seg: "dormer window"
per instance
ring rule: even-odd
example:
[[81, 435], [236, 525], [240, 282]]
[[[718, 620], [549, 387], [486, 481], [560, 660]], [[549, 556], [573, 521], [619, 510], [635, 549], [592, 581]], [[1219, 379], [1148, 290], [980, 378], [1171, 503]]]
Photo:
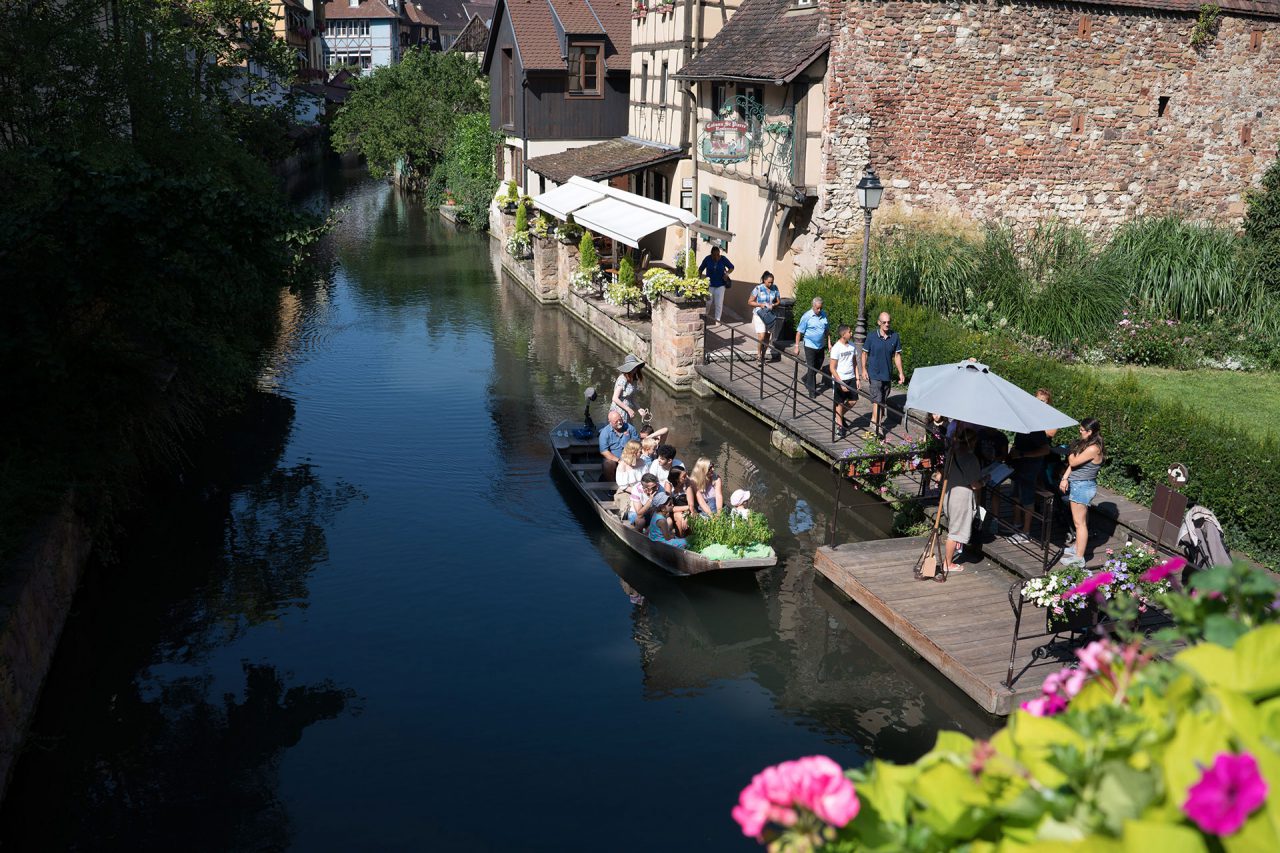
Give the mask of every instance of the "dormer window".
[[597, 43], [570, 44], [568, 60], [569, 82], [569, 94], [577, 96], [600, 96], [602, 92], [602, 72], [601, 65], [604, 45]]

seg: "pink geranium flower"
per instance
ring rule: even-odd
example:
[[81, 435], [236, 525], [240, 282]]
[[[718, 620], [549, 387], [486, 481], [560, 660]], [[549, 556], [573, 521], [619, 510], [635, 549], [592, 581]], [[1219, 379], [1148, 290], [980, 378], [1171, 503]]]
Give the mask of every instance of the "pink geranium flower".
[[1183, 812], [1206, 833], [1221, 836], [1234, 834], [1242, 827], [1249, 815], [1264, 803], [1268, 792], [1268, 787], [1259, 770], [1255, 758], [1247, 753], [1239, 755], [1220, 753], [1216, 757], [1212, 766], [1204, 770], [1199, 781], [1188, 790], [1188, 796], [1182, 807]]
[[1105, 640], [1096, 640], [1075, 652], [1083, 670], [1089, 673], [1096, 673], [1108, 666], [1113, 658], [1113, 650], [1109, 642]]
[[1081, 669], [1069, 669], [1065, 668], [1047, 676], [1042, 686], [1042, 692], [1046, 695], [1056, 694], [1068, 699], [1075, 697], [1083, 687], [1088, 677], [1088, 672]]
[[1144, 582], [1158, 582], [1173, 574], [1182, 570], [1185, 566], [1187, 561], [1183, 558], [1179, 557], [1175, 557], [1149, 569], [1139, 579]]
[[1065, 697], [1055, 694], [1041, 696], [1023, 703], [1020, 707], [1032, 715], [1040, 717], [1053, 716], [1062, 712], [1067, 708], [1068, 702]]
[[1089, 595], [1096, 591], [1099, 587], [1111, 584], [1115, 580], [1113, 572], [1102, 572], [1091, 576], [1062, 594], [1062, 599], [1066, 600], [1081, 595]]
[[785, 827], [793, 826], [801, 819], [797, 807], [810, 811], [824, 822], [841, 828], [857, 815], [860, 805], [853, 783], [846, 777], [838, 764], [826, 756], [812, 756], [764, 768], [740, 794], [739, 802], [731, 814], [746, 836], [761, 839], [765, 824], [772, 822]]

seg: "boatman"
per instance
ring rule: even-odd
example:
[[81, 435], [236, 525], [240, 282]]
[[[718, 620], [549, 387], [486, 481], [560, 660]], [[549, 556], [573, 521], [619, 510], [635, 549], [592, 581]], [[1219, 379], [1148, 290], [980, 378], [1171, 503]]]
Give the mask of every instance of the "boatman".
[[608, 414], [608, 424], [602, 428], [599, 434], [599, 451], [602, 457], [602, 481], [611, 483], [615, 481], [617, 467], [622, 452], [628, 441], [640, 441], [639, 435], [635, 427], [626, 421], [618, 411], [610, 410]]
[[728, 274], [734, 270], [734, 266], [727, 257], [723, 257], [719, 246], [712, 246], [709, 256], [703, 259], [699, 268], [699, 273], [709, 278], [710, 294], [708, 306], [708, 314], [710, 319], [718, 325], [721, 321], [725, 293], [728, 283]]

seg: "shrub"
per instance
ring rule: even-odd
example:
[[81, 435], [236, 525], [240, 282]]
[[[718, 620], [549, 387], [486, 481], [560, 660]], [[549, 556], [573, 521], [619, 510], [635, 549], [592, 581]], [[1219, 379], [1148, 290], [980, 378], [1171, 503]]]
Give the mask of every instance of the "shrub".
[[590, 232], [583, 231], [579, 244], [579, 271], [594, 279], [599, 273], [599, 261], [597, 252]]
[[556, 236], [560, 239], [571, 243], [578, 242], [583, 234], [584, 230], [581, 226], [576, 223], [571, 212], [565, 220], [556, 230]]
[[432, 183], [435, 183], [437, 173], [443, 173], [443, 179], [454, 196], [458, 220], [473, 228], [483, 228], [487, 225], [490, 202], [499, 183], [494, 171], [493, 152], [501, 137], [490, 130], [488, 112], [466, 114], [458, 119], [456, 134], [447, 147], [442, 167], [433, 172]]
[[1154, 315], [1182, 321], [1209, 319], [1217, 310], [1256, 319], [1260, 306], [1260, 289], [1243, 280], [1239, 240], [1231, 229], [1191, 223], [1173, 214], [1158, 218], [1134, 220], [1118, 229], [1105, 252], [1116, 266], [1134, 305]]
[[1246, 195], [1247, 212], [1244, 224], [1245, 262], [1249, 279], [1263, 290], [1273, 300], [1280, 299], [1280, 157], [1268, 167], [1263, 177], [1261, 189], [1249, 191]]
[[[969, 332], [936, 312], [904, 304], [895, 297], [875, 296], [867, 307], [869, 316], [889, 310], [902, 340], [906, 369], [978, 358], [1008, 380], [1026, 389], [1052, 388], [1056, 407], [1076, 417], [1095, 416], [1101, 421], [1110, 461], [1103, 469], [1102, 483], [1135, 499], [1149, 503], [1155, 485], [1166, 482], [1168, 466], [1175, 461], [1187, 464], [1194, 475], [1184, 491], [1191, 500], [1212, 509], [1222, 523], [1230, 544], [1273, 566], [1280, 565], [1280, 517], [1272, 509], [1272, 497], [1280, 492], [1280, 446], [1274, 438], [1260, 440], [1182, 405], [1159, 402], [1130, 377], [1108, 381], [1074, 369], [1055, 360], [1029, 353], [1008, 334]], [[799, 279], [796, 290], [797, 303], [804, 304], [815, 295], [822, 295], [832, 316], [856, 316], [857, 287], [851, 280], [828, 277]]]
[[523, 203], [519, 203], [516, 207], [514, 229], [516, 233], [528, 232], [528, 212], [527, 205]]
[[898, 295], [905, 300], [944, 312], [959, 310], [966, 305], [965, 290], [972, 290], [980, 264], [981, 244], [958, 234], [927, 230], [911, 230], [886, 241], [875, 251], [874, 264], [869, 274], [869, 288], [874, 281], [876, 291]]

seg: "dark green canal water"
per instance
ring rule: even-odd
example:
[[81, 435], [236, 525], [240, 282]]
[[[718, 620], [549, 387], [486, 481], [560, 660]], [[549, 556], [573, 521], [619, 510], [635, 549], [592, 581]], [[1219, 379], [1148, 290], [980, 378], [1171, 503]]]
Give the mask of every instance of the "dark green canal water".
[[[765, 764], [817, 752], [854, 766], [875, 755], [908, 760], [927, 750], [940, 727], [985, 734], [991, 721], [813, 574], [812, 557], [831, 513], [830, 475], [820, 463], [788, 461], [769, 448], [767, 429], [724, 402], [674, 398], [651, 386], [641, 394], [687, 459], [716, 458], [729, 488], [746, 487], [777, 530], [778, 567], [756, 573], [686, 579], [669, 578], [617, 544], [551, 471], [546, 432], [564, 417], [579, 415], [583, 387], [610, 384], [621, 356], [556, 307], [542, 307], [495, 271], [488, 237], [454, 232], [386, 185], [334, 165], [317, 180], [310, 204], [346, 208], [331, 242], [337, 264], [332, 282], [283, 300], [283, 338], [245, 411], [228, 415], [181, 481], [154, 484], [107, 565], [95, 567], [77, 599], [25, 751], [0, 816], [0, 845], [12, 850], [752, 850], [728, 815], [740, 788]], [[877, 506], [841, 513], [841, 539], [882, 536], [889, 517]]]

